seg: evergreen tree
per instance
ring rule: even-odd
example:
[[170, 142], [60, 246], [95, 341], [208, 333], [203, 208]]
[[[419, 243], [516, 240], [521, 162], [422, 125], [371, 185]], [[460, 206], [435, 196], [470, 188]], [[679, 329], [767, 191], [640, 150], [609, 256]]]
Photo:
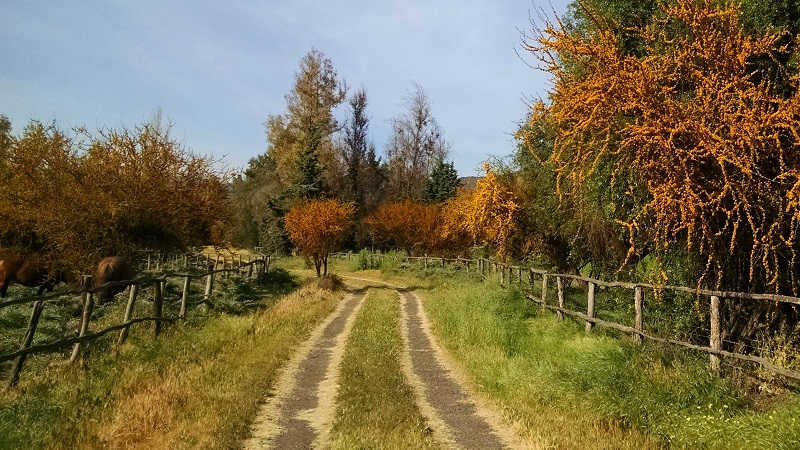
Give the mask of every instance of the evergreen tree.
[[443, 159], [439, 159], [434, 166], [431, 172], [430, 177], [426, 183], [424, 193], [424, 199], [431, 203], [435, 203], [444, 201], [455, 196], [459, 185], [459, 179], [457, 171], [455, 170], [453, 162], [446, 163]]
[[[360, 216], [364, 210], [364, 179], [370, 162], [366, 160], [368, 151], [368, 131], [369, 119], [366, 114], [367, 99], [365, 89], [359, 89], [352, 97], [349, 102], [352, 109], [352, 116], [345, 126], [344, 133], [343, 159], [345, 164], [346, 178], [346, 187], [345, 192], [347, 199], [354, 202], [356, 206], [356, 217]], [[371, 155], [374, 159], [374, 149]]]
[[323, 177], [323, 172], [320, 166], [319, 155], [319, 150], [321, 139], [321, 134], [318, 128], [312, 126], [309, 130], [303, 150], [298, 157], [298, 163], [299, 179], [296, 188], [298, 197], [309, 199], [319, 197], [325, 193], [326, 187]]

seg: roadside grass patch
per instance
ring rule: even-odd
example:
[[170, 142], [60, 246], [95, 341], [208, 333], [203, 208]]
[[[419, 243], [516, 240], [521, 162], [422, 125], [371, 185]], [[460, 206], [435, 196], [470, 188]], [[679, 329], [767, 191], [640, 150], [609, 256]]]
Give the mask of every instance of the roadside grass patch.
[[331, 436], [332, 447], [344, 449], [357, 448], [434, 448], [438, 447], [416, 404], [413, 389], [405, 380], [400, 363], [404, 349], [400, 327], [400, 304], [398, 296], [393, 290], [372, 288], [369, 292], [348, 339], [342, 366], [337, 404], [336, 419]]
[[638, 348], [626, 338], [597, 328], [588, 337], [583, 331], [583, 324], [569, 319], [559, 323], [555, 315], [526, 300], [518, 290], [502, 290], [495, 282], [479, 283], [469, 276], [437, 277], [438, 285], [424, 293], [425, 303], [436, 334], [454, 357], [462, 363], [481, 391], [497, 404], [535, 441], [545, 446], [591, 448], [635, 448], [664, 446], [726, 448], [796, 448], [800, 443], [800, 396], [789, 394], [766, 411], [756, 409], [741, 389], [709, 372], [706, 355], [699, 355], [649, 343]]
[[[306, 339], [316, 325], [335, 309], [342, 296], [308, 285], [283, 297], [267, 296], [259, 302], [260, 308], [250, 308], [234, 314], [194, 309], [185, 324], [170, 325], [158, 339], [153, 339], [149, 326], [134, 327], [128, 342], [117, 350], [112, 349], [114, 336], [93, 342], [85, 348], [87, 355], [83, 364], [68, 366], [59, 363], [39, 361], [26, 369], [17, 390], [0, 393], [0, 448], [106, 448], [110, 447], [201, 448], [234, 448], [249, 434], [249, 425], [269, 387], [274, 383], [277, 371], [292, 354], [294, 347]], [[102, 327], [99, 321], [91, 327]], [[149, 307], [144, 300], [140, 307]]]

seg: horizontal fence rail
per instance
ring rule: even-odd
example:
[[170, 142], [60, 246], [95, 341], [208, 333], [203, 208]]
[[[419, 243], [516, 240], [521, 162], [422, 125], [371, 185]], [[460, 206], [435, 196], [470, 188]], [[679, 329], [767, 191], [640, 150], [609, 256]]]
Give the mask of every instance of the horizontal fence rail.
[[[13, 388], [17, 383], [27, 355], [52, 352], [74, 346], [69, 361], [74, 362], [80, 354], [81, 344], [91, 341], [118, 330], [117, 346], [125, 343], [131, 325], [152, 321], [155, 337], [160, 333], [161, 324], [185, 319], [192, 280], [205, 279], [202, 300], [191, 304], [207, 304], [211, 306], [215, 278], [219, 273], [227, 277], [232, 273], [251, 280], [269, 271], [272, 257], [268, 255], [244, 258], [239, 254], [230, 259], [219, 256], [213, 259], [206, 255], [175, 255], [167, 258], [155, 257], [148, 253], [146, 261], [140, 265], [146, 272], [143, 276], [130, 280], [114, 281], [91, 287], [91, 276], [83, 276], [83, 288], [55, 292], [50, 294], [24, 297], [0, 302], [0, 309], [11, 306], [33, 303], [33, 308], [18, 351], [0, 355], [0, 363], [13, 360], [8, 388]], [[80, 322], [76, 335], [51, 342], [33, 345], [33, 340], [45, 305], [72, 302], [76, 296], [80, 296], [82, 307]], [[89, 333], [89, 326], [94, 306], [94, 294], [110, 288], [128, 288], [128, 298], [122, 323]], [[178, 317], [163, 317], [164, 292], [166, 284], [171, 279], [183, 280]], [[151, 316], [132, 318], [138, 292], [145, 287], [153, 287], [153, 307]], [[188, 269], [193, 267], [204, 269], [199, 273], [180, 272], [179, 269]], [[148, 273], [153, 270], [162, 271], [158, 274]]]
[[[541, 295], [525, 294], [527, 299], [538, 304], [545, 310], [554, 311], [562, 321], [565, 314], [586, 322], [586, 333], [590, 332], [595, 325], [614, 329], [632, 335], [635, 342], [641, 343], [643, 339], [679, 346], [709, 354], [711, 369], [718, 373], [720, 369], [720, 356], [755, 363], [774, 373], [800, 382], [800, 372], [777, 365], [767, 358], [723, 350], [722, 345], [719, 304], [721, 299], [733, 299], [755, 301], [765, 301], [800, 305], [800, 298], [792, 296], [724, 291], [668, 285], [655, 285], [643, 283], [607, 281], [571, 274], [558, 273], [536, 268], [511, 265], [485, 258], [474, 259], [421, 256], [403, 256], [403, 263], [416, 262], [426, 267], [444, 267], [448, 262], [463, 266], [468, 272], [472, 269], [484, 279], [488, 278], [490, 273], [498, 274], [501, 285], [509, 285], [516, 277], [517, 282], [524, 285], [523, 274], [527, 274], [530, 291], [536, 278], [541, 278]], [[710, 343], [706, 346], [678, 340], [656, 336], [644, 330], [644, 289], [655, 291], [668, 291], [691, 294], [709, 299]], [[633, 291], [634, 311], [635, 315], [633, 326], [595, 318], [595, 293], [597, 289], [619, 288]], [[586, 313], [572, 310], [565, 307], [564, 290], [564, 280], [574, 280], [587, 283]], [[556, 279], [557, 305], [547, 304], [548, 281]], [[358, 254], [349, 253], [335, 253], [333, 257], [351, 259]], [[386, 254], [375, 254], [374, 257], [385, 258]]]

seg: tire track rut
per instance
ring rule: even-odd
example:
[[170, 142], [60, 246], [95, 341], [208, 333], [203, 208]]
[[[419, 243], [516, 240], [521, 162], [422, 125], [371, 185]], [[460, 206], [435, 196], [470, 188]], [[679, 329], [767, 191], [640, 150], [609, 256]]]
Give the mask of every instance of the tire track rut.
[[267, 448], [310, 448], [324, 445], [333, 415], [334, 401], [338, 384], [338, 376], [344, 345], [355, 318], [363, 304], [365, 293], [361, 291], [350, 295], [313, 334], [287, 366], [278, 383], [275, 396], [265, 404], [253, 426], [252, 436], [243, 446], [248, 449]]

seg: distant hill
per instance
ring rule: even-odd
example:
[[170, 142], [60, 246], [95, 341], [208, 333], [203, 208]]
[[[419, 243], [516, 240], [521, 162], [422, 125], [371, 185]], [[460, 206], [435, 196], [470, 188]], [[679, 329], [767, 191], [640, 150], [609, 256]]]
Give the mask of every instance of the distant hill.
[[476, 187], [477, 181], [483, 178], [484, 177], [470, 176], [466, 176], [468, 177], [463, 177], [459, 178], [459, 186], [463, 188], [465, 188], [472, 189]]

